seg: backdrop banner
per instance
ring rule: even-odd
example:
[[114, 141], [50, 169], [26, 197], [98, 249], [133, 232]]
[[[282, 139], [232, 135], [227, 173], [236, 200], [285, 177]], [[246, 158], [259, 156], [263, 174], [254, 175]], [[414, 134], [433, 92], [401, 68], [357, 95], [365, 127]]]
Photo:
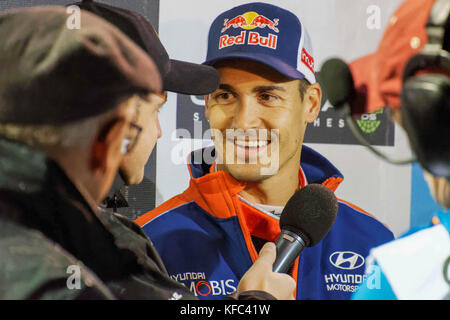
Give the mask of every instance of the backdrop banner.
[[[398, 166], [392, 165], [380, 159], [358, 143], [350, 131], [347, 124], [337, 111], [324, 99], [321, 111], [316, 121], [308, 126], [304, 143], [326, 156], [343, 174], [345, 178], [336, 193], [338, 197], [349, 201], [371, 213], [388, 226], [397, 236], [409, 228], [411, 219], [411, 165]], [[295, 13], [307, 28], [311, 37], [315, 59], [315, 67], [318, 72], [325, 59], [338, 57], [348, 62], [375, 51], [390, 17], [402, 0], [383, 1], [379, 0], [335, 0], [301, 1], [279, 0], [264, 2], [272, 3]], [[167, 104], [160, 113], [163, 135], [158, 144], [157, 163], [157, 184], [156, 205], [160, 204], [182, 191], [188, 186], [189, 176], [186, 166], [186, 156], [193, 150], [212, 144], [207, 132], [209, 126], [204, 114], [204, 97], [170, 94]], [[240, 0], [228, 1], [195, 0], [197, 1], [161, 1], [160, 6], [160, 37], [172, 58], [202, 63], [206, 57], [207, 37], [210, 24], [220, 13], [234, 6], [249, 2]], [[365, 114], [357, 119], [357, 124], [367, 139], [376, 147], [394, 159], [409, 157], [411, 153], [404, 131], [400, 127], [389, 120], [388, 110], [384, 109], [372, 114]]]
[[[420, 168], [416, 165], [392, 165], [380, 159], [358, 143], [350, 131], [346, 122], [324, 97], [321, 111], [316, 121], [307, 127], [304, 143], [327, 157], [343, 174], [345, 179], [336, 192], [338, 197], [349, 201], [372, 214], [389, 227], [397, 237], [412, 225], [424, 223], [431, 217], [434, 205]], [[192, 151], [212, 144], [208, 131], [209, 125], [204, 113], [204, 97], [169, 93], [167, 103], [160, 113], [160, 121], [163, 134], [145, 167], [145, 179], [140, 185], [127, 187], [121, 184], [120, 179], [116, 179], [112, 191], [119, 190], [125, 201], [125, 206], [117, 210], [134, 219], [186, 189], [190, 180], [186, 162], [187, 155]], [[311, 1], [273, 0], [268, 2], [290, 10], [296, 14], [307, 28], [312, 39], [316, 72], [326, 59], [338, 57], [348, 62], [375, 51], [391, 16], [403, 0], [325, 0]], [[139, 12], [149, 19], [156, 29], [171, 58], [202, 63], [206, 57], [207, 35], [210, 24], [218, 14], [232, 7], [249, 2], [241, 0], [222, 1], [216, 0], [201, 0], [191, 1], [171, 0], [167, 1], [149, 0], [132, 1], [122, 0], [101, 0], [99, 1]], [[412, 156], [404, 130], [389, 120], [388, 108], [375, 113], [362, 115], [356, 123], [370, 143], [394, 159], [402, 159]], [[0, 0], [0, 12], [10, 8], [39, 5], [65, 5], [76, 1], [58, 0]]]

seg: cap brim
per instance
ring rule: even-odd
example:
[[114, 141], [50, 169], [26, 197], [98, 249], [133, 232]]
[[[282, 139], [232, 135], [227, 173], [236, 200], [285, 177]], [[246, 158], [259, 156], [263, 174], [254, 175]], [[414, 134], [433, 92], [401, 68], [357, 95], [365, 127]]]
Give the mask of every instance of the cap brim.
[[377, 80], [376, 59], [376, 54], [373, 53], [353, 61], [349, 65], [352, 75], [356, 92], [356, 100], [354, 104], [359, 113], [373, 112], [385, 107], [386, 104], [380, 94]]
[[209, 66], [197, 64], [171, 59], [169, 63], [170, 63], [168, 70], [164, 77], [164, 82], [163, 86], [165, 91], [177, 92], [177, 93], [193, 95], [206, 95], [212, 93], [218, 88], [220, 76], [217, 70]]
[[268, 66], [274, 69], [285, 76], [292, 79], [306, 79], [305, 75], [304, 75], [296, 69], [292, 68], [291, 66], [276, 58], [270, 55], [261, 54], [257, 53], [239, 52], [235, 52], [222, 56], [218, 58], [205, 61], [204, 64], [211, 65], [219, 61], [230, 59], [245, 59], [254, 61], [259, 62]]

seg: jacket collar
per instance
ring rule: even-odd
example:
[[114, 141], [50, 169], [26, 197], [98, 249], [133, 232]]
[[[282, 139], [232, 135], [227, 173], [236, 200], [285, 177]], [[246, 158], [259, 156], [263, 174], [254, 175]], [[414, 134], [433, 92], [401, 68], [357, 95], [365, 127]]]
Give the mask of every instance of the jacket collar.
[[[235, 198], [245, 187], [245, 183], [234, 179], [229, 173], [222, 171], [214, 171], [213, 162], [209, 163], [204, 161], [204, 159], [214, 159], [215, 152], [214, 147], [206, 147], [192, 152], [188, 157], [188, 166], [191, 179], [189, 188], [184, 193], [188, 199], [193, 200], [205, 210], [218, 218], [227, 218], [234, 215], [233, 207], [237, 206]], [[299, 178], [299, 185], [303, 186], [314, 183], [323, 185], [335, 191], [339, 185], [343, 180], [343, 176], [339, 170], [320, 154], [307, 146], [303, 145], [301, 156]]]
[[[8, 219], [32, 229], [38, 230], [82, 261], [96, 273], [106, 276], [114, 276], [123, 272], [122, 267], [130, 264], [135, 258], [127, 253], [118, 250], [114, 241], [118, 240], [111, 234], [112, 224], [110, 215], [99, 211], [95, 208], [84, 197], [55, 161], [51, 160], [43, 153], [32, 149], [25, 145], [5, 140], [0, 138], [0, 217]], [[9, 210], [1, 210], [4, 204]]]
[[32, 149], [25, 145], [1, 138], [0, 141], [0, 189], [5, 189], [27, 193], [38, 192], [42, 187], [42, 183], [44, 180], [47, 172], [46, 155], [43, 153]]

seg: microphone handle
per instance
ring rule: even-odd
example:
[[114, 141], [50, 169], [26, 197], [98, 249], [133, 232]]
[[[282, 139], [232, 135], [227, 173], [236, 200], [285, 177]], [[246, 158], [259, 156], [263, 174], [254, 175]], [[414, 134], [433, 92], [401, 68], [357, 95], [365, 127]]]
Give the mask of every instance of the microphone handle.
[[287, 273], [293, 263], [297, 257], [305, 247], [305, 243], [302, 238], [298, 235], [288, 230], [282, 230], [276, 244], [276, 259], [273, 265], [273, 271], [279, 273]]

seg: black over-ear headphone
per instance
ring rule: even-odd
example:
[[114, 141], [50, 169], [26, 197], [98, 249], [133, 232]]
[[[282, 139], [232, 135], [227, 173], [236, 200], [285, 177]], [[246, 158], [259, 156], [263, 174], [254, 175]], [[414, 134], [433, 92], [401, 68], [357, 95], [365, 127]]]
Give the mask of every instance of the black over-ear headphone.
[[[450, 35], [450, 0], [435, 0], [430, 15], [427, 25], [428, 42], [420, 53], [413, 56], [406, 65], [403, 75], [403, 83], [401, 95], [401, 103], [402, 123], [409, 137], [411, 147], [415, 153], [418, 161], [424, 168], [435, 176], [450, 178], [450, 55], [449, 48], [444, 48], [443, 45], [449, 45], [446, 40]], [[428, 73], [420, 73], [421, 69]]]

